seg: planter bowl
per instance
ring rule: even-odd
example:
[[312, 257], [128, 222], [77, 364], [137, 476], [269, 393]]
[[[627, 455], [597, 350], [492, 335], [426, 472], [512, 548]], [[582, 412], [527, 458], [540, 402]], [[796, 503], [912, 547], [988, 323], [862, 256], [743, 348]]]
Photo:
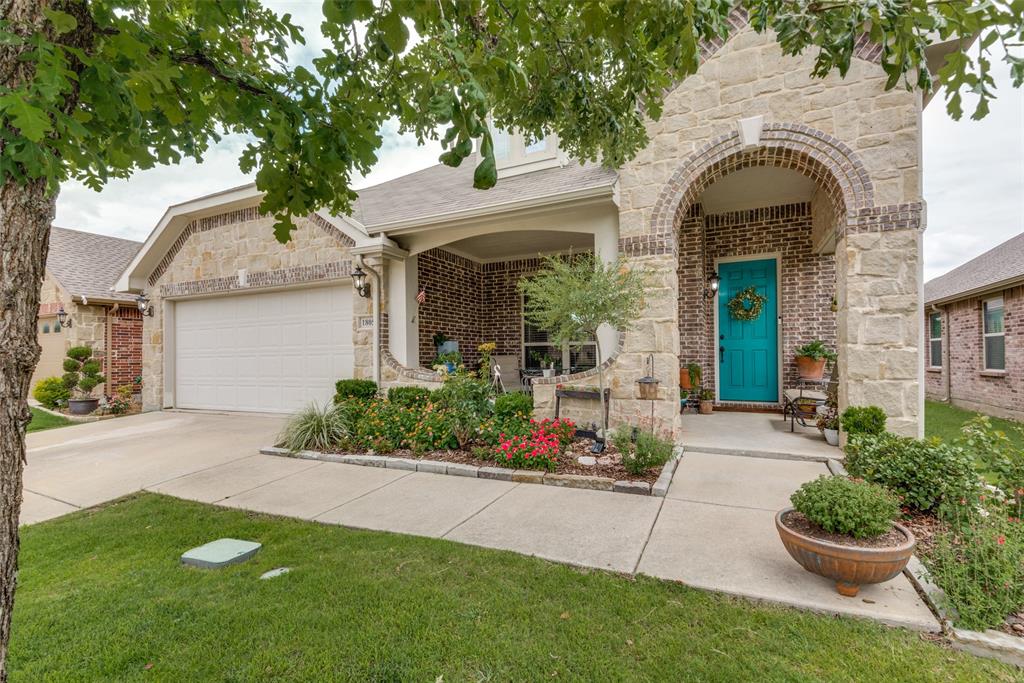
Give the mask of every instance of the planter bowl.
[[87, 398], [85, 399], [68, 399], [68, 413], [74, 415], [89, 415], [98, 408], [99, 398]]
[[713, 413], [714, 403], [710, 400], [700, 400], [699, 405], [699, 410], [700, 414], [708, 415]]
[[916, 546], [916, 539], [908, 529], [896, 522], [893, 526], [905, 536], [906, 542], [898, 546], [882, 548], [866, 548], [843, 545], [803, 535], [785, 526], [782, 519], [793, 510], [792, 506], [777, 512], [775, 521], [778, 533], [787, 551], [805, 570], [835, 581], [837, 591], [848, 598], [856, 596], [861, 585], [882, 583], [895, 577], [903, 571]]
[[798, 369], [799, 377], [806, 380], [819, 380], [823, 378], [826, 363], [826, 359], [822, 358], [817, 360], [806, 356], [796, 356], [796, 361]]

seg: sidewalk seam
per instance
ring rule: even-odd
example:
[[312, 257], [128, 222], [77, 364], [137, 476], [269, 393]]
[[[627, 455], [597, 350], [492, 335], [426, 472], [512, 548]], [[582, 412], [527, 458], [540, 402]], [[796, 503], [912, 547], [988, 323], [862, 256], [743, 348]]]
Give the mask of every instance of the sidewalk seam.
[[661, 496], [658, 510], [647, 533], [646, 537], [642, 546], [636, 562], [630, 576], [636, 576], [638, 573], [639, 566], [643, 558], [651, 538], [653, 536], [653, 532], [664, 506], [667, 496]]
[[247, 455], [244, 455], [234, 459], [211, 465], [176, 476], [161, 480], [151, 484], [145, 484], [139, 490], [149, 490], [150, 487], [164, 484], [196, 474], [208, 471], [218, 467], [238, 462], [245, 459], [260, 456], [259, 452]]
[[[309, 467], [278, 477], [241, 491], [211, 501], [210, 504], [216, 504], [234, 497], [239, 496], [257, 489], [280, 481], [315, 468], [319, 464], [324, 463], [318, 463]], [[158, 491], [152, 491], [156, 493], [163, 493]], [[164, 495], [176, 495], [174, 494], [168, 494], [164, 493]], [[174, 481], [173, 479], [168, 481]]]
[[[314, 521], [320, 521], [319, 518], [331, 512], [393, 484], [415, 473], [412, 471], [405, 471], [405, 474], [385, 483], [366, 492], [314, 515], [310, 519]], [[359, 465], [347, 465], [344, 463], [330, 463], [324, 462], [323, 465], [329, 464], [356, 467], [362, 467]], [[376, 468], [388, 471], [386, 468]], [[391, 471], [402, 471], [392, 469]]]
[[514, 485], [506, 491], [495, 498], [484, 506], [468, 517], [455, 525], [438, 537], [441, 539], [446, 539], [449, 534], [472, 519], [479, 515], [498, 501], [524, 484], [520, 483], [514, 483]]
[[77, 509], [84, 509], [82, 506], [38, 491], [33, 490], [23, 486], [23, 490], [36, 495], [67, 505], [71, 506]]

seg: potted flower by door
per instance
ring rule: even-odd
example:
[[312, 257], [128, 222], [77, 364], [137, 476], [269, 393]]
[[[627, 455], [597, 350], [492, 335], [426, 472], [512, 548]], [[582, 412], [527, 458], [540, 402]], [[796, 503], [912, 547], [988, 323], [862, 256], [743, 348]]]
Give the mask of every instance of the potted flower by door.
[[699, 413], [705, 415], [712, 414], [714, 406], [714, 392], [708, 388], [700, 391]]
[[449, 373], [454, 373], [463, 362], [461, 355], [458, 351], [450, 351], [438, 355], [434, 362], [433, 366], [444, 365]]
[[910, 531], [894, 521], [900, 513], [898, 498], [893, 493], [878, 485], [842, 476], [822, 477], [801, 486], [791, 497], [792, 506], [777, 512], [776, 528], [787, 551], [805, 570], [835, 581], [837, 592], [846, 597], [855, 597], [862, 585], [888, 581], [902, 572], [915, 548], [916, 540]]
[[819, 380], [823, 378], [826, 363], [836, 359], [836, 354], [825, 346], [824, 342], [817, 339], [796, 349], [795, 354], [800, 379]]
[[695, 363], [690, 363], [680, 369], [680, 389], [688, 391], [698, 388], [701, 383], [702, 374], [701, 367]]
[[100, 374], [101, 366], [99, 362], [92, 358], [93, 350], [85, 345], [68, 348], [63, 364], [64, 374], [62, 378], [66, 387], [75, 394], [68, 402], [68, 413], [75, 415], [87, 415], [95, 411], [98, 406], [99, 399], [92, 396], [93, 390], [99, 385], [105, 382], [105, 378]]
[[822, 432], [827, 443], [832, 446], [839, 446], [839, 417], [836, 409], [831, 406], [827, 406], [824, 411], [820, 413], [817, 419], [817, 426]]

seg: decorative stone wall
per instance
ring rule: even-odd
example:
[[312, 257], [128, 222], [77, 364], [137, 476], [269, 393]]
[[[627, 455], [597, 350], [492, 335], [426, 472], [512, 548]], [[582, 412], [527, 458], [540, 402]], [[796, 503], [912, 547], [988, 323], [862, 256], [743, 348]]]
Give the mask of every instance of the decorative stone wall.
[[717, 370], [717, 341], [714, 336], [714, 310], [719, 304], [718, 299], [705, 297], [706, 280], [719, 258], [776, 254], [780, 260], [779, 282], [783, 387], [794, 386], [799, 375], [792, 360], [796, 348], [814, 339], [820, 339], [835, 349], [836, 335], [835, 313], [831, 310], [835, 284], [835, 260], [832, 254], [816, 254], [812, 247], [812, 212], [810, 202], [704, 216], [698, 206], [692, 208], [680, 226], [679, 310], [680, 332], [680, 366], [695, 362], [703, 366], [705, 387], [714, 387]]
[[[1024, 287], [1016, 287], [981, 297], [973, 297], [943, 305], [939, 309], [942, 315], [944, 354], [948, 355], [948, 364], [941, 358], [942, 369], [931, 369], [930, 346], [928, 342], [928, 315], [932, 310], [930, 306], [925, 309], [925, 341], [927, 396], [937, 400], [946, 400], [947, 381], [953, 404], [968, 409], [1018, 420], [1024, 419], [1024, 331], [1019, 323], [1024, 317]], [[1005, 370], [1001, 372], [984, 370], [982, 302], [986, 298], [1000, 295], [1004, 298], [1004, 315]]]
[[[169, 297], [235, 291], [257, 291], [261, 288], [296, 284], [350, 281], [352, 240], [318, 216], [296, 220], [298, 227], [287, 244], [280, 244], [273, 236], [273, 217], [259, 215], [258, 207], [254, 206], [200, 219], [189, 224], [165, 255], [149, 279], [150, 288], [148, 293], [155, 315], [143, 319], [143, 406], [146, 411], [163, 407], [164, 377], [164, 298]], [[368, 377], [372, 371], [369, 356], [371, 330], [354, 330], [356, 377]], [[355, 297], [354, 311], [356, 327], [359, 316], [369, 314], [368, 300]], [[239, 279], [239, 270], [246, 270], [245, 285]]]

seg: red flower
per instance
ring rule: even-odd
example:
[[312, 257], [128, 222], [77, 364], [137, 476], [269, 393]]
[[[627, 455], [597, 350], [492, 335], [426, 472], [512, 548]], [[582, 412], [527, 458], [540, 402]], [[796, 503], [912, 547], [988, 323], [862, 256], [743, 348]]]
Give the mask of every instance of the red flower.
[[1006, 540], [1005, 536], [1002, 535], [998, 536], [997, 541], [998, 545], [1004, 545]]

